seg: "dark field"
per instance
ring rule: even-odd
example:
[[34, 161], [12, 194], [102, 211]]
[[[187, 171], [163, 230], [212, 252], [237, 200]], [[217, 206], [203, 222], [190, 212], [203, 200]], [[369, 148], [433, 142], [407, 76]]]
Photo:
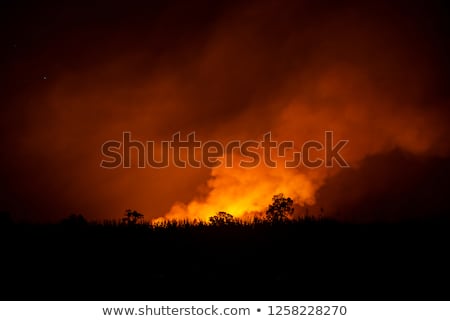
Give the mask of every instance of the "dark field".
[[215, 226], [174, 224], [159, 228], [143, 225], [125, 226], [110, 224], [85, 224], [25, 225], [3, 224], [1, 229], [2, 299], [19, 300], [271, 300], [450, 300], [448, 249], [450, 242], [449, 221], [415, 222], [392, 224], [347, 224], [330, 221], [303, 220], [272, 225], [265, 222], [248, 225]]

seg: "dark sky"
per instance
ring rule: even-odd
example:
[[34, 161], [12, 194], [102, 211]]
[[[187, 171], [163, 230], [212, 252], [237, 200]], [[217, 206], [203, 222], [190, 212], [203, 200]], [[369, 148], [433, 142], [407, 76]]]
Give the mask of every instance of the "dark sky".
[[[309, 206], [324, 206], [328, 213], [348, 213], [347, 218], [406, 218], [419, 215], [411, 212], [443, 213], [448, 208], [441, 204], [448, 185], [441, 177], [448, 177], [449, 135], [449, 12], [443, 1], [209, 1], [47, 2], [1, 1], [1, 107], [0, 210], [10, 211], [17, 220], [45, 221], [57, 220], [72, 213], [82, 213], [89, 219], [118, 218], [129, 207], [145, 213], [146, 218], [196, 216], [204, 218], [224, 209], [235, 215], [264, 210], [274, 194], [282, 192]], [[101, 146], [106, 140], [121, 139], [123, 131], [130, 131], [136, 140], [168, 140], [177, 130], [184, 134], [194, 131], [201, 140], [259, 139], [269, 130], [278, 140], [292, 140], [300, 145], [308, 139], [321, 139], [325, 130], [333, 130], [336, 138], [350, 140], [344, 154], [352, 167], [347, 170], [321, 168], [314, 170], [259, 167], [251, 170], [216, 168], [119, 169], [107, 170], [100, 168]], [[402, 211], [402, 204], [410, 204], [411, 208]], [[409, 199], [420, 202], [415, 208]]]

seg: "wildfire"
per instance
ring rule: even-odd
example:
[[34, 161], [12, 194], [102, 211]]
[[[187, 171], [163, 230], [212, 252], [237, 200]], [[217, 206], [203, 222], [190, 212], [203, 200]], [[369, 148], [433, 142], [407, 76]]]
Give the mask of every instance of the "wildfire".
[[[101, 37], [94, 36], [104, 29], [67, 28], [68, 34], [52, 27], [61, 51], [53, 50], [54, 41], [45, 44], [30, 37], [30, 48], [19, 55], [11, 54], [11, 66], [5, 70], [10, 86], [4, 95], [3, 136], [3, 146], [11, 157], [2, 157], [4, 191], [2, 207], [44, 220], [52, 220], [71, 212], [82, 213], [93, 219], [109, 219], [127, 208], [138, 208], [147, 218], [204, 220], [221, 211], [244, 218], [266, 210], [274, 195], [281, 193], [290, 197], [299, 205], [316, 205], [317, 191], [344, 170], [340, 166], [309, 168], [266, 167], [262, 164], [253, 168], [233, 167], [200, 168], [173, 166], [161, 168], [138, 168], [117, 162], [117, 169], [100, 168], [104, 143], [120, 139], [126, 131], [136, 140], [160, 142], [179, 132], [186, 134], [195, 131], [202, 141], [258, 140], [264, 133], [271, 132], [277, 141], [293, 141], [297, 147], [310, 140], [322, 140], [325, 131], [332, 131], [336, 140], [348, 140], [343, 156], [353, 170], [369, 156], [384, 154], [396, 149], [420, 156], [449, 156], [448, 57], [440, 23], [420, 7], [410, 11], [413, 6], [379, 6], [361, 1], [347, 5], [307, 4], [302, 1], [290, 1], [281, 5], [273, 1], [257, 1], [236, 4], [225, 2], [209, 14], [205, 7], [187, 6], [190, 11], [179, 21], [179, 6], [172, 8], [169, 2], [162, 12], [151, 12], [151, 17], [114, 25], [115, 29]], [[52, 67], [45, 82], [23, 81], [23, 74], [37, 75], [43, 72], [39, 66]], [[84, 51], [73, 50], [74, 39], [90, 39]], [[363, 183], [352, 199], [370, 192], [369, 182]], [[162, 159], [166, 153], [155, 144], [154, 159]], [[332, 191], [338, 200], [347, 191], [338, 189]], [[383, 168], [374, 164], [374, 170], [383, 177]], [[195, 195], [196, 187], [208, 187]]]
[[314, 204], [315, 181], [295, 169], [278, 168], [268, 169], [261, 166], [256, 168], [229, 168], [221, 167], [212, 170], [211, 178], [207, 181], [210, 192], [205, 199], [196, 199], [187, 204], [184, 204], [179, 202], [173, 205], [169, 212], [165, 215], [164, 219], [174, 219], [178, 220], [189, 219], [206, 220], [217, 212], [222, 211], [232, 214], [235, 218], [245, 218], [266, 210], [267, 206], [275, 194], [283, 193], [290, 196], [297, 204]]

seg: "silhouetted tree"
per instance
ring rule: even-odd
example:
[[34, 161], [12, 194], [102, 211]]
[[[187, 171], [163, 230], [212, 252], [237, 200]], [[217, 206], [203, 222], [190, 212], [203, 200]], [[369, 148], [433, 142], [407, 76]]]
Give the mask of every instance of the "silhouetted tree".
[[271, 205], [270, 204], [266, 213], [266, 217], [269, 222], [276, 223], [284, 221], [288, 219], [290, 215], [292, 215], [294, 211], [293, 202], [292, 198], [287, 197], [283, 197], [285, 196], [281, 193], [277, 195], [274, 195], [272, 199], [273, 201]]
[[143, 221], [144, 215], [134, 210], [128, 209], [125, 212], [125, 216], [122, 220], [122, 222], [123, 222], [130, 225], [130, 224], [143, 223]]
[[234, 218], [231, 214], [221, 211], [222, 212], [217, 212], [219, 213], [215, 215], [210, 217], [209, 218], [210, 223], [213, 225], [219, 226], [230, 225], [234, 223]]

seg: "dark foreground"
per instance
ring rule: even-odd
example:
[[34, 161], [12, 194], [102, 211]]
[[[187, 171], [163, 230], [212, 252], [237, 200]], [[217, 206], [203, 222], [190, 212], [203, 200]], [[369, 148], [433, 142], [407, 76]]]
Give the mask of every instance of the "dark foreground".
[[450, 265], [447, 260], [450, 237], [449, 222], [422, 222], [394, 224], [353, 225], [322, 221], [308, 221], [273, 226], [266, 224], [243, 226], [177, 226], [155, 229], [141, 226], [65, 225], [8, 225], [1, 228], [1, 260], [2, 270], [1, 299], [6, 300], [450, 300]]

